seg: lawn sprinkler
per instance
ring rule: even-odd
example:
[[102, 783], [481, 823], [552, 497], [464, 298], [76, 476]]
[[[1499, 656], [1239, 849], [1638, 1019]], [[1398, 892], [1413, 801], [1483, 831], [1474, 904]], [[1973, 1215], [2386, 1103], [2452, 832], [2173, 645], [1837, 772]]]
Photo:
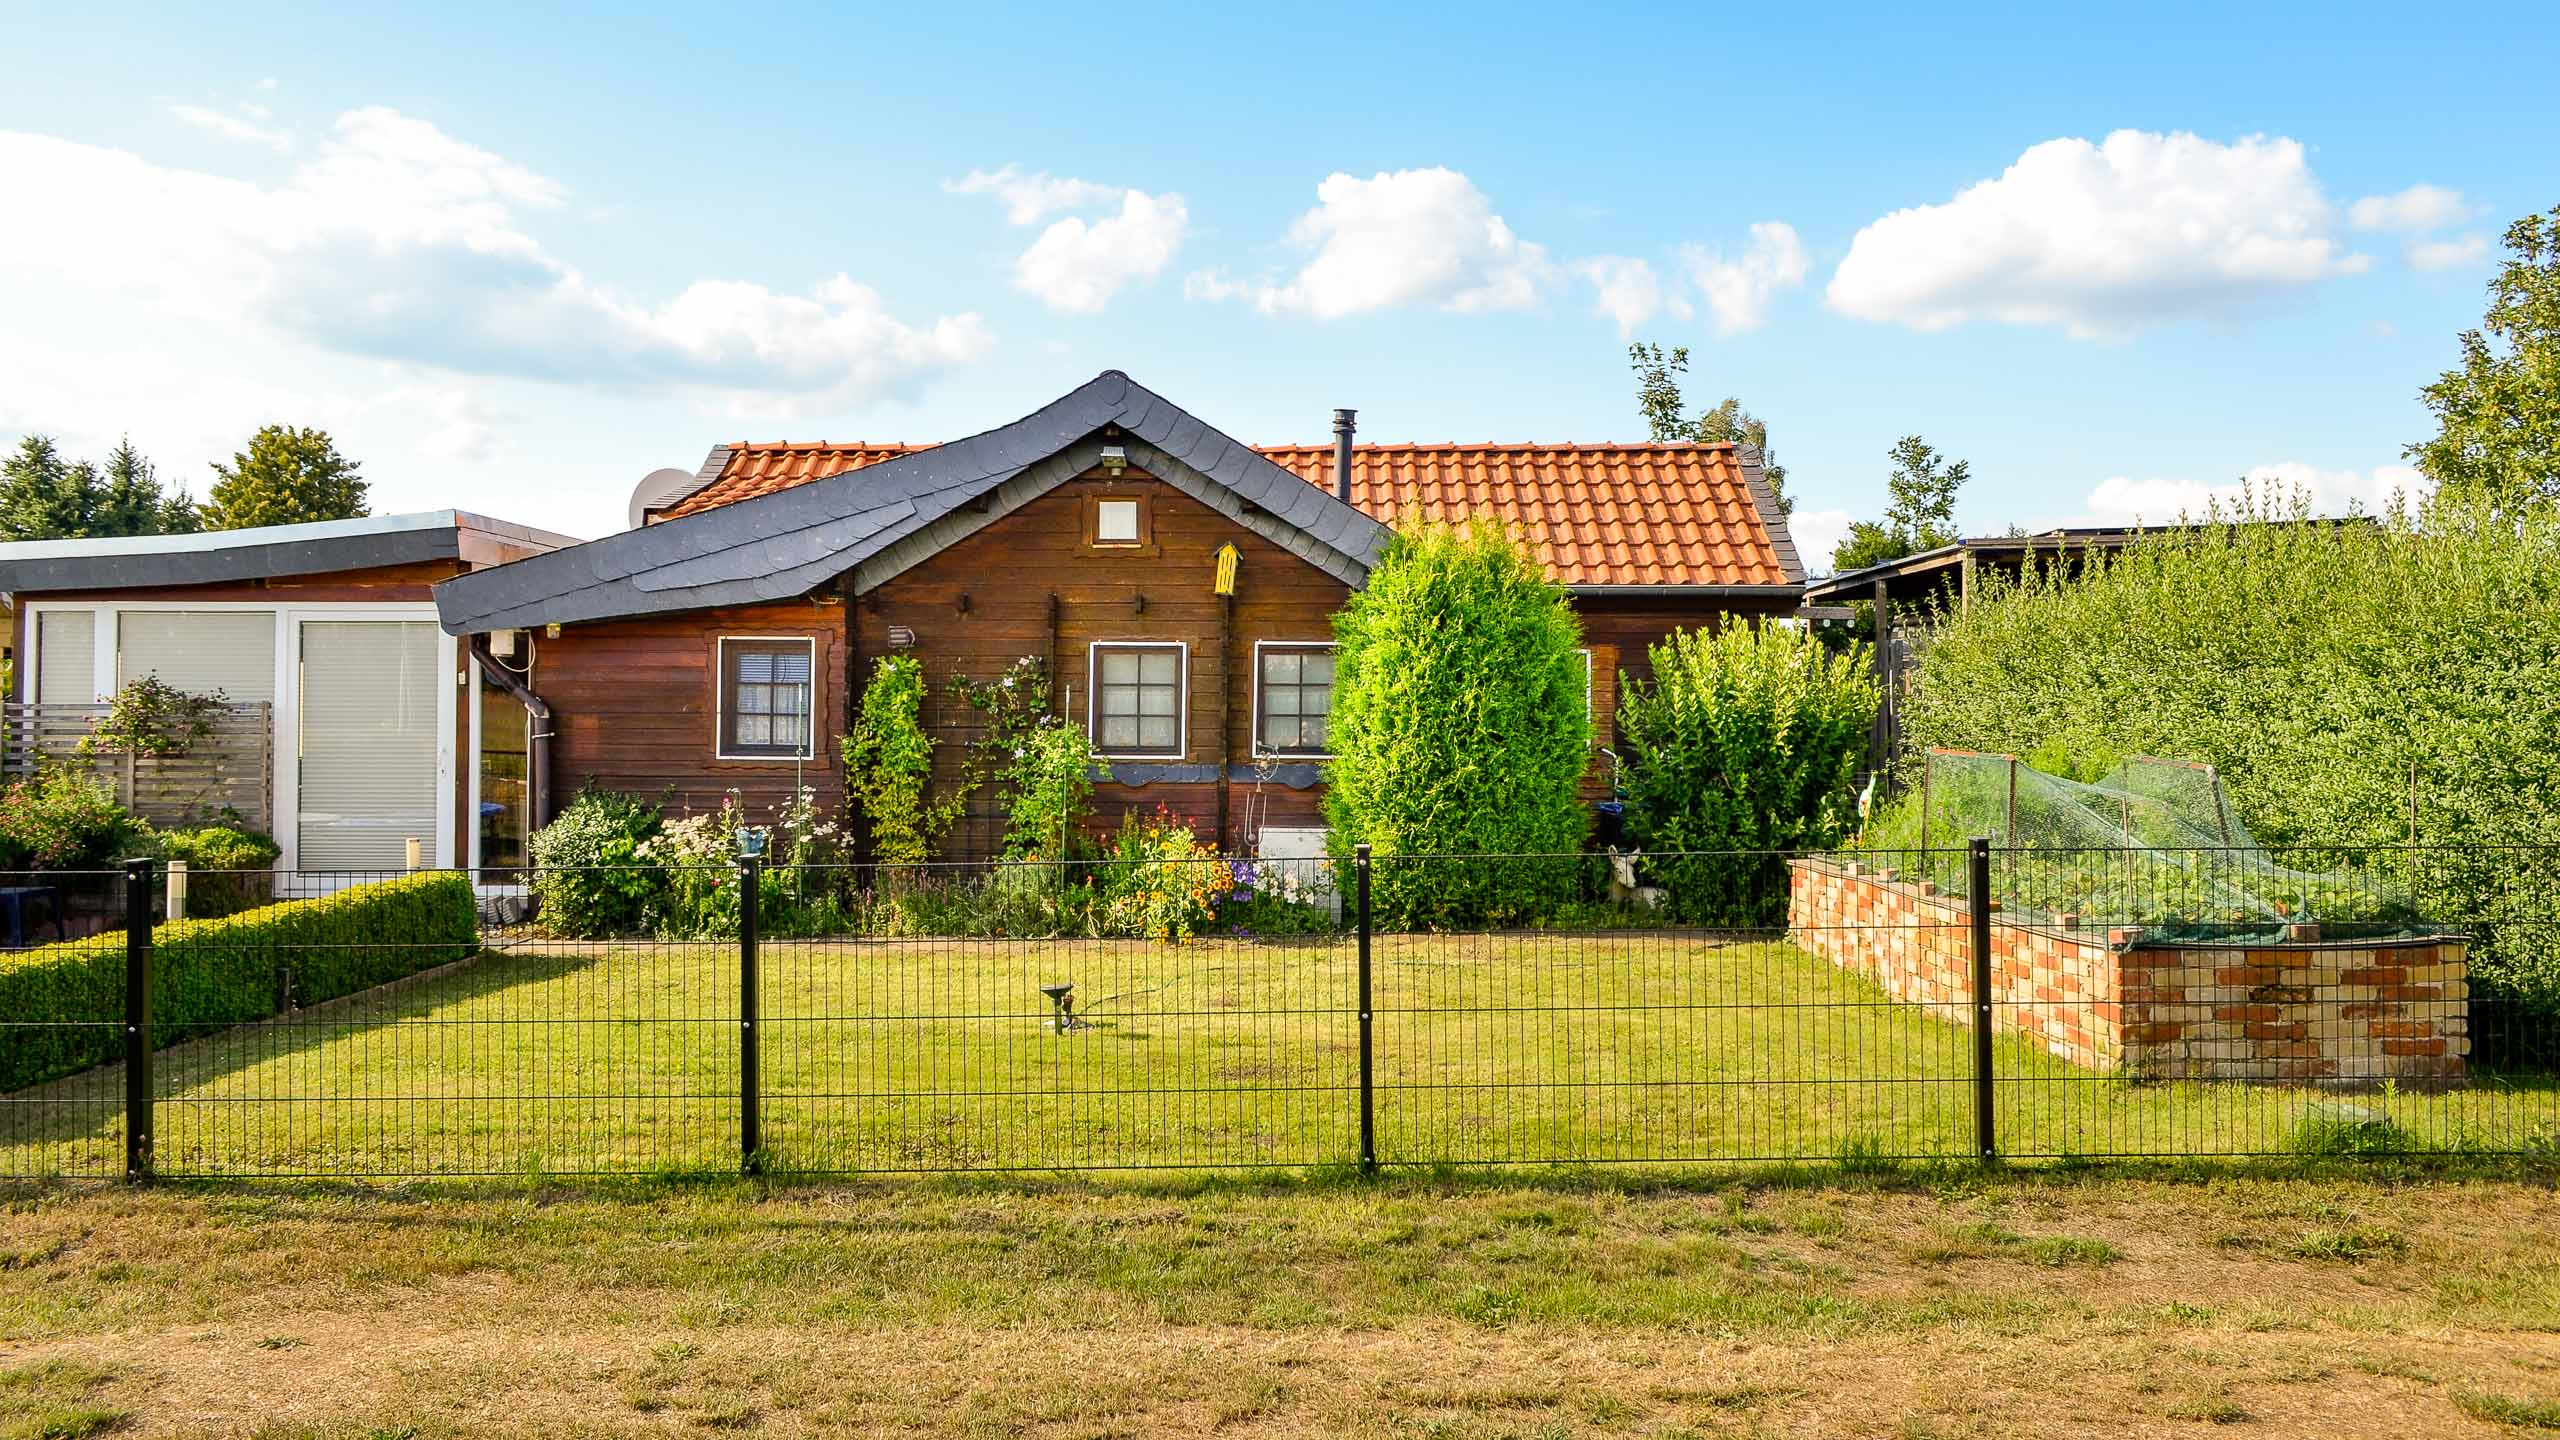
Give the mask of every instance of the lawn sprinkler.
[[1042, 994], [1050, 999], [1055, 1009], [1054, 1032], [1063, 1035], [1074, 1031], [1092, 1028], [1090, 1024], [1075, 1015], [1072, 982], [1040, 986]]

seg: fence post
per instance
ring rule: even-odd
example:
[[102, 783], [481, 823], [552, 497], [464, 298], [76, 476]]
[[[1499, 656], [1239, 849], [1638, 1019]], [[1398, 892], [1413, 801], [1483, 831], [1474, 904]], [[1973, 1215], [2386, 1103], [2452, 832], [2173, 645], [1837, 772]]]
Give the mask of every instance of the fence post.
[[1371, 846], [1365, 842], [1355, 845], [1357, 965], [1357, 1008], [1359, 1045], [1360, 1167], [1363, 1173], [1374, 1173], [1377, 1168], [1374, 1116], [1374, 1074], [1371, 940]]
[[147, 857], [128, 860], [125, 866], [126, 951], [124, 1022], [126, 1180], [136, 1184], [149, 1179], [153, 1142], [151, 1018], [153, 942], [153, 861]]
[[1978, 1159], [1987, 1164], [1997, 1159], [1994, 1092], [1992, 917], [1995, 906], [1991, 885], [1990, 839], [1978, 835], [1969, 841], [1967, 894], [1970, 916], [1970, 938], [1974, 1039], [1974, 1133]]
[[738, 858], [738, 882], [740, 886], [740, 996], [741, 1024], [740, 1047], [741, 1078], [740, 1140], [743, 1173], [754, 1175], [763, 1172], [760, 1114], [760, 1041], [757, 1027], [759, 1006], [759, 916], [762, 857], [751, 851]]

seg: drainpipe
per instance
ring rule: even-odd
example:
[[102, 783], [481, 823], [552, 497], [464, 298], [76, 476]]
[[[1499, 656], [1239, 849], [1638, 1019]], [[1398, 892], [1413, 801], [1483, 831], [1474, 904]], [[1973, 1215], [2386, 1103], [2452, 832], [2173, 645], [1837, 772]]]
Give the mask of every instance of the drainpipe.
[[482, 634], [470, 637], [471, 655], [485, 675], [529, 711], [530, 770], [528, 832], [541, 828], [549, 818], [551, 740], [555, 729], [553, 713], [547, 702], [530, 690], [515, 673], [497, 661], [487, 648], [487, 636]]
[[1352, 501], [1352, 455], [1356, 410], [1348, 408], [1336, 408], [1334, 412], [1335, 451], [1334, 458], [1335, 497], [1347, 504]]

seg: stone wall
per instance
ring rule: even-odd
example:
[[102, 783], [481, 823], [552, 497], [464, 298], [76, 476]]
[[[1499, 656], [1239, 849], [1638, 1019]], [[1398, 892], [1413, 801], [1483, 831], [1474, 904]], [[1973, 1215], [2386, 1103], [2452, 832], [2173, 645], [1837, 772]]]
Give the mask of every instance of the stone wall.
[[[2462, 1077], [2468, 1050], [2467, 942], [2459, 936], [2331, 942], [2310, 939], [2241, 945], [2147, 942], [2137, 929], [2089, 930], [2008, 922], [1995, 915], [1991, 931], [1994, 1023], [2077, 1065], [2150, 1077], [2353, 1085], [2390, 1079], [2440, 1081]], [[1964, 901], [1880, 870], [1804, 859], [1792, 865], [1789, 925], [1793, 942], [1952, 1022], [1971, 1024], [1970, 914]]]

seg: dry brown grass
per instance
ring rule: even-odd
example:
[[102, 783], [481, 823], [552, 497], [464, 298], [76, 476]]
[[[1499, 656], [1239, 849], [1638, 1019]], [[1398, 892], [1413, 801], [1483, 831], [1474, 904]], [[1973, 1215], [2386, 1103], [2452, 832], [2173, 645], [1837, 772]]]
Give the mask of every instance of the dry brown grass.
[[[2533, 1179], [1948, 1177], [1934, 1183], [1629, 1185], [1570, 1177], [1247, 1185], [895, 1185], [453, 1192], [265, 1190], [19, 1191], [0, 1213], [0, 1436], [44, 1434], [47, 1414], [141, 1435], [366, 1436], [918, 1433], [957, 1436], [1454, 1436], [2323, 1434], [2393, 1436], [2522, 1433], [2499, 1419], [2560, 1397], [2560, 1200]], [[2512, 1411], [2461, 1400], [2510, 1396]]]

